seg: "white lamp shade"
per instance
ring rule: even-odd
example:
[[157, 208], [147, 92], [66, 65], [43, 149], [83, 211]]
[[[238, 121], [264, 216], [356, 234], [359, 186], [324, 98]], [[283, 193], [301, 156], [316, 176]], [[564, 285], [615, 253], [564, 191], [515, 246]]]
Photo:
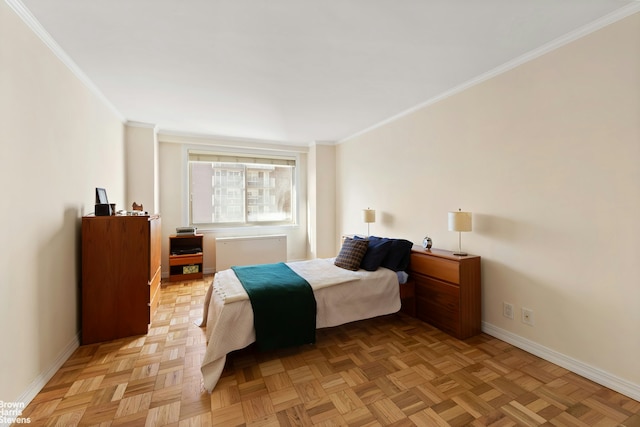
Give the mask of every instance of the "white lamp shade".
[[363, 209], [362, 214], [363, 222], [368, 223], [374, 223], [375, 221], [375, 210], [371, 209]]
[[465, 232], [472, 231], [472, 216], [471, 212], [463, 212], [460, 211], [456, 212], [448, 212], [448, 231]]

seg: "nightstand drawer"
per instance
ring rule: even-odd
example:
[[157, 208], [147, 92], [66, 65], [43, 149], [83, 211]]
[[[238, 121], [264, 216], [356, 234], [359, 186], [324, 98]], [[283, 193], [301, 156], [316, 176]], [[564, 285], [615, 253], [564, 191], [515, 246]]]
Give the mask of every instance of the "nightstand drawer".
[[459, 334], [460, 316], [460, 287], [426, 277], [415, 275], [416, 285], [416, 294], [417, 316], [418, 318], [431, 324], [448, 333], [455, 335]]
[[424, 274], [438, 279], [457, 284], [460, 282], [459, 268], [459, 264], [458, 262], [441, 258], [424, 256], [412, 254], [410, 267], [411, 271]]

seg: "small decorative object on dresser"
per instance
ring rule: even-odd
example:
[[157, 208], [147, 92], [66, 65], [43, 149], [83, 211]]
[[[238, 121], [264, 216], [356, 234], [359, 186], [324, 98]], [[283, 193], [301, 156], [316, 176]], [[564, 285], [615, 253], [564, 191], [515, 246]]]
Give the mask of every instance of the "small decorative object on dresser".
[[95, 188], [95, 201], [94, 216], [109, 216], [114, 214], [111, 203], [109, 204], [105, 188]]
[[432, 239], [428, 236], [423, 239], [423, 243], [422, 245], [424, 249], [431, 249], [432, 245]]
[[411, 255], [411, 260], [409, 268], [409, 276], [415, 283], [415, 305], [416, 317], [459, 339], [468, 338], [481, 332], [481, 257], [472, 255], [464, 256], [455, 256], [453, 252], [437, 249], [426, 250], [414, 244]]

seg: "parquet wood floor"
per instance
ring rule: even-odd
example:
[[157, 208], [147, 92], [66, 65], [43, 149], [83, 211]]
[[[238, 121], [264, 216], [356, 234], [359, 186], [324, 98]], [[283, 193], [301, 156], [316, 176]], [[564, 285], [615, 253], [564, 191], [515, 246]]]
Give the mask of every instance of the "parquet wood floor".
[[64, 426], [82, 425], [111, 426], [385, 426], [640, 426], [640, 403], [608, 389], [485, 334], [463, 341], [457, 340], [420, 321], [401, 314], [392, 315], [319, 331], [316, 345], [269, 353], [259, 353], [250, 348], [231, 354], [223, 376], [211, 395], [203, 389], [199, 367], [205, 348], [204, 332], [193, 323], [201, 317], [204, 294], [213, 279], [208, 275], [203, 281], [183, 282], [163, 286], [160, 307], [147, 335], [80, 347], [25, 409], [22, 417], [30, 417], [31, 425]]

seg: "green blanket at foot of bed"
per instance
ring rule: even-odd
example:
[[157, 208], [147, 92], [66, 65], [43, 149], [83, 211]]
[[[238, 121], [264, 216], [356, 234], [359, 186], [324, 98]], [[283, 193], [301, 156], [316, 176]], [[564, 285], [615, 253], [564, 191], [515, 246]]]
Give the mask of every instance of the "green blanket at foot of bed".
[[254, 323], [256, 334], [256, 342], [260, 350], [269, 350], [306, 344], [315, 343], [316, 317], [316, 303], [312, 288], [307, 281], [292, 270], [284, 263], [231, 267], [248, 294], [254, 313]]

